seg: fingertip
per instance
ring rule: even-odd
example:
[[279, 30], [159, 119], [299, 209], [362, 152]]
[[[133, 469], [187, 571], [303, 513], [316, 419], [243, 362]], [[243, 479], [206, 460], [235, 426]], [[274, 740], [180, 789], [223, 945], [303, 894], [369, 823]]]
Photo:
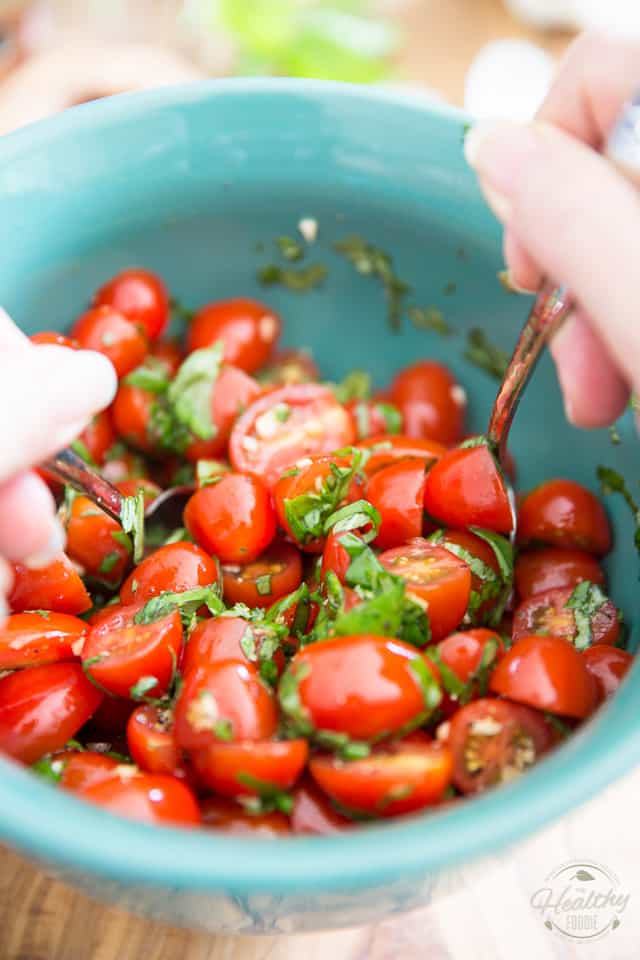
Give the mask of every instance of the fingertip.
[[34, 472], [24, 472], [0, 485], [0, 554], [11, 560], [35, 560], [38, 566], [49, 561], [64, 548], [64, 533], [57, 518], [55, 503], [51, 492], [43, 480]]
[[503, 245], [504, 258], [509, 272], [510, 281], [515, 291], [527, 294], [534, 294], [539, 288], [543, 279], [541, 271], [533, 259], [528, 253], [514, 231], [508, 227], [505, 231]]

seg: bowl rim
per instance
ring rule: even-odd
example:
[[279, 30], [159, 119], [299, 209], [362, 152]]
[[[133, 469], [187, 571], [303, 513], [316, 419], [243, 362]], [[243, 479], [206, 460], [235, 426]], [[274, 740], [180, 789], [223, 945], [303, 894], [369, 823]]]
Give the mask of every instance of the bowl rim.
[[[640, 733], [634, 693], [640, 682], [640, 666], [636, 663], [612, 702], [564, 745], [516, 782], [440, 811], [325, 837], [291, 837], [278, 844], [276, 857], [270, 841], [198, 831], [153, 827], [118, 818], [41, 782], [26, 769], [0, 757], [0, 832], [4, 840], [39, 859], [130, 884], [153, 885], [173, 888], [304, 895], [325, 890], [352, 891], [393, 882], [403, 877], [424, 875], [488, 854], [513, 843], [579, 803], [640, 761]], [[386, 108], [404, 111], [418, 123], [431, 116], [459, 131], [466, 115], [454, 108], [429, 101], [419, 93], [317, 81], [282, 79], [210, 80], [140, 93], [133, 93], [84, 104], [0, 138], [0, 165], [14, 161], [17, 154], [37, 150], [42, 143], [99, 123], [111, 126], [153, 109], [181, 107], [232, 95], [280, 97], [284, 103], [294, 97], [298, 110], [303, 99], [329, 106], [339, 98], [378, 104], [381, 112]]]

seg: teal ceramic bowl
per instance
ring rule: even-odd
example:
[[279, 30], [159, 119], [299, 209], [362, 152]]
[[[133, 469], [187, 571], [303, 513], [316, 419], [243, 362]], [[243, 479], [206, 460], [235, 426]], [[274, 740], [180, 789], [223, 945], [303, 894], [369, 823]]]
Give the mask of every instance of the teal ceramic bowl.
[[[338, 378], [356, 364], [370, 368], [381, 385], [400, 365], [426, 356], [447, 360], [468, 389], [471, 430], [484, 429], [496, 383], [463, 359], [465, 330], [481, 325], [493, 341], [509, 349], [528, 308], [527, 300], [505, 293], [495, 277], [501, 266], [499, 228], [486, 210], [462, 154], [463, 118], [399, 95], [317, 83], [232, 81], [116, 98], [84, 106], [0, 140], [0, 301], [26, 330], [66, 327], [101, 281], [120, 268], [137, 263], [159, 271], [185, 305], [242, 294], [264, 297], [284, 315], [286, 344], [311, 347], [327, 377]], [[0, 762], [0, 838], [93, 894], [171, 922], [230, 933], [305, 930], [362, 923], [427, 903], [455, 866], [508, 845], [578, 804], [640, 760], [640, 672], [634, 668], [617, 696], [578, 735], [516, 783], [438, 813], [355, 830], [334, 837], [255, 840], [197, 832], [154, 829], [114, 818], [57, 791], [15, 765]], [[623, 443], [612, 448], [606, 431], [584, 433], [567, 427], [551, 364], [544, 360], [518, 414], [512, 446], [524, 488], [552, 475], [571, 477], [596, 489], [595, 466], [607, 462], [631, 477], [639, 475], [640, 462], [630, 423], [622, 427]], [[398, 274], [413, 285], [412, 302], [441, 308], [458, 335], [445, 339], [405, 324], [398, 335], [389, 331], [382, 289], [333, 253], [331, 244], [349, 234], [360, 234], [392, 253]], [[275, 258], [274, 237], [294, 233], [301, 217], [316, 217], [320, 232], [309, 259], [329, 267], [324, 288], [305, 294], [258, 286], [256, 268]], [[638, 566], [629, 518], [622, 505], [611, 503], [617, 546], [607, 565], [614, 598], [634, 619]]]

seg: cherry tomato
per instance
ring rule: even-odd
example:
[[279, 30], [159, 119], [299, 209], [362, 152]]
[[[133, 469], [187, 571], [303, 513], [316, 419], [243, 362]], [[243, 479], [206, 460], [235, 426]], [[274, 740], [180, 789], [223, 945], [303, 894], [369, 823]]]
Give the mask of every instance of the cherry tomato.
[[116, 438], [111, 419], [107, 411], [103, 411], [93, 416], [85, 430], [79, 435], [78, 439], [88, 452], [94, 462], [99, 466], [103, 465], [107, 451], [111, 448]]
[[92, 308], [78, 318], [72, 329], [72, 334], [83, 349], [94, 350], [104, 354], [112, 362], [117, 374], [120, 379], [141, 364], [147, 352], [147, 341], [137, 328], [124, 317], [121, 313], [109, 306], [100, 306]]
[[143, 478], [147, 476], [147, 467], [141, 456], [133, 451], [126, 449], [117, 441], [107, 453], [106, 461], [101, 470], [102, 475], [112, 483], [117, 484], [132, 478]]
[[633, 656], [625, 650], [603, 644], [599, 644], [586, 649], [583, 654], [587, 669], [595, 680], [597, 691], [597, 698], [599, 703], [616, 692], [620, 684], [633, 662]]
[[[513, 639], [517, 640], [530, 633], [547, 634], [562, 637], [571, 642], [575, 641], [578, 634], [578, 626], [575, 616], [575, 611], [567, 606], [574, 589], [570, 587], [537, 594], [522, 603], [515, 612], [513, 623]], [[594, 614], [589, 614], [589, 630], [591, 634], [591, 643], [602, 644], [616, 644], [619, 635], [620, 627], [617, 610], [609, 599]]]
[[197, 312], [189, 326], [187, 341], [188, 352], [211, 346], [217, 341], [222, 341], [224, 348], [223, 358], [226, 363], [230, 363], [250, 373], [264, 365], [269, 358], [280, 333], [281, 322], [279, 316], [267, 306], [257, 301], [240, 298], [207, 304]]
[[174, 377], [182, 363], [184, 358], [183, 352], [179, 340], [174, 338], [163, 340], [156, 340], [151, 346], [148, 355], [163, 364], [169, 376]]
[[67, 336], [56, 331], [39, 331], [29, 337], [30, 341], [35, 344], [51, 344], [59, 346], [63, 346], [72, 349], [81, 349], [77, 341]]
[[118, 766], [118, 761], [99, 752], [86, 750], [81, 752], [69, 751], [64, 754], [56, 755], [52, 760], [52, 767], [57, 762], [61, 763], [61, 769], [60, 786], [73, 792], [80, 791], [112, 777]]
[[141, 490], [143, 491], [145, 507], [149, 506], [162, 492], [161, 487], [150, 479], [143, 477], [132, 477], [116, 482], [119, 492], [125, 496], [134, 496]]
[[120, 436], [138, 449], [147, 452], [152, 452], [155, 446], [151, 429], [151, 420], [153, 409], [157, 399], [155, 394], [124, 382], [119, 388], [111, 409], [113, 422], [115, 429]]
[[584, 658], [569, 641], [557, 636], [543, 636], [532, 634], [518, 639], [497, 665], [490, 679], [490, 690], [521, 703], [554, 713], [583, 719], [592, 712], [596, 704], [596, 688], [595, 683], [586, 666]]
[[344, 586], [346, 579], [347, 572], [351, 563], [351, 557], [341, 542], [341, 538], [345, 534], [336, 533], [332, 530], [327, 537], [324, 548], [321, 569], [321, 579], [324, 580], [329, 571], [333, 572]]
[[530, 543], [539, 543], [582, 550], [599, 555], [607, 554], [611, 547], [611, 532], [608, 519], [601, 503], [588, 489], [570, 480], [556, 479], [542, 484], [526, 496], [520, 505], [518, 513], [518, 542], [523, 545]]
[[[153, 623], [125, 626], [118, 630], [105, 630], [104, 624], [91, 627], [82, 652], [83, 665], [87, 673], [99, 687], [116, 696], [135, 699], [144, 696], [160, 697], [169, 688], [182, 646], [182, 628], [179, 612], [174, 612]], [[135, 694], [136, 685], [147, 680], [140, 695]]]
[[303, 350], [287, 350], [276, 352], [269, 364], [261, 369], [257, 375], [262, 386], [267, 389], [274, 389], [279, 387], [302, 383], [317, 382], [320, 378], [320, 373], [311, 355]]
[[90, 616], [88, 622], [93, 626], [100, 626], [103, 630], [105, 634], [112, 630], [118, 630], [133, 625], [135, 616], [144, 605], [144, 600], [128, 604], [117, 603], [108, 605], [101, 609], [93, 612]]
[[381, 524], [374, 544], [383, 550], [401, 545], [414, 538], [420, 537], [423, 531], [423, 507], [425, 483], [425, 466], [421, 460], [402, 460], [380, 470], [372, 476], [368, 484], [366, 498], [380, 512]]
[[284, 814], [277, 812], [272, 812], [264, 814], [253, 814], [245, 811], [240, 805], [229, 800], [212, 796], [204, 799], [202, 806], [202, 813], [203, 823], [205, 827], [236, 835], [247, 835], [271, 838], [291, 833], [288, 819]]
[[106, 809], [109, 813], [155, 825], [197, 826], [202, 822], [197, 801], [191, 790], [178, 778], [166, 775], [139, 773], [132, 766], [131, 771], [119, 769], [110, 779], [104, 780], [77, 792], [83, 799]]
[[346, 408], [351, 414], [356, 425], [358, 442], [368, 438], [390, 434], [399, 434], [403, 427], [403, 419], [400, 410], [392, 404], [372, 399], [368, 400], [353, 400], [346, 404]]
[[241, 663], [236, 660], [227, 660], [195, 668], [184, 676], [184, 684], [176, 701], [174, 719], [176, 741], [181, 748], [191, 750], [204, 748], [219, 740], [266, 740], [274, 735], [277, 724], [277, 713], [274, 698], [262, 682], [256, 669], [251, 663]]
[[392, 573], [403, 578], [406, 582], [408, 595], [427, 610], [431, 630], [431, 639], [436, 642], [443, 638], [460, 624], [468, 607], [471, 587], [471, 572], [466, 563], [448, 551], [421, 538], [416, 538], [404, 546], [385, 551], [379, 558], [381, 564]]
[[118, 586], [130, 560], [130, 547], [123, 536], [121, 526], [85, 496], [76, 496], [66, 517], [67, 542], [66, 549], [70, 558], [83, 569], [85, 575], [108, 584]]
[[127, 269], [116, 275], [97, 291], [93, 301], [97, 305], [108, 305], [121, 313], [133, 324], [142, 328], [149, 339], [154, 340], [161, 335], [169, 321], [169, 299], [166, 287], [158, 275], [143, 269]]
[[273, 486], [282, 473], [302, 458], [315, 455], [329, 454], [353, 443], [355, 438], [355, 427], [352, 417], [338, 402], [329, 388], [314, 384], [298, 384], [276, 390], [257, 399], [235, 423], [230, 436], [230, 459], [235, 469], [241, 472], [259, 475], [269, 486]]
[[390, 392], [391, 400], [400, 410], [403, 416], [405, 433], [410, 436], [431, 439], [447, 445], [458, 443], [464, 435], [464, 423], [466, 404], [466, 394], [446, 367], [431, 361], [420, 361], [400, 372], [393, 381]]
[[349, 827], [353, 823], [335, 810], [331, 805], [326, 796], [309, 776], [305, 775], [295, 787], [293, 793], [294, 804], [291, 814], [291, 829], [294, 834], [328, 835]]
[[275, 740], [213, 743], [204, 749], [193, 752], [192, 757], [194, 766], [201, 781], [217, 794], [230, 798], [253, 797], [259, 796], [261, 789], [266, 787], [286, 792], [297, 780], [305, 767], [308, 754], [308, 743], [303, 739], [280, 741]]
[[184, 454], [189, 461], [196, 462], [200, 459], [209, 459], [217, 457], [226, 452], [231, 430], [240, 413], [261, 395], [262, 389], [256, 380], [240, 369], [231, 365], [222, 367], [213, 387], [211, 398], [211, 417], [216, 433], [211, 440], [193, 440]]
[[[280, 706], [293, 722], [310, 725], [315, 730], [341, 732], [355, 739], [370, 740], [389, 735], [411, 724], [417, 724], [440, 699], [439, 688], [423, 672], [424, 662], [416, 649], [400, 641], [373, 635], [337, 636], [305, 647], [295, 654], [280, 683]], [[290, 686], [297, 687], [298, 709], [294, 698], [285, 693]]]
[[358, 442], [358, 446], [365, 449], [371, 450], [371, 455], [362, 468], [369, 478], [381, 469], [403, 459], [417, 459], [422, 460], [425, 466], [440, 458], [446, 451], [445, 446], [432, 440], [413, 438], [403, 434], [384, 434]]
[[242, 603], [251, 607], [264, 608], [297, 589], [302, 579], [302, 563], [299, 551], [293, 546], [283, 541], [275, 541], [254, 561], [243, 566], [235, 565], [227, 565], [222, 568], [224, 600], [228, 604]]
[[18, 671], [0, 679], [0, 749], [9, 756], [30, 765], [46, 754], [61, 750], [92, 715], [102, 700], [102, 695], [85, 677], [81, 666], [76, 663], [54, 663]]
[[[268, 635], [268, 631], [257, 623], [252, 624], [240, 617], [221, 616], [213, 619], [205, 620], [198, 624], [192, 632], [185, 648], [181, 668], [181, 672], [185, 675], [197, 666], [205, 666], [225, 660], [235, 660], [241, 663], [249, 662], [241, 644], [243, 640], [250, 642], [255, 646], [256, 656], [259, 660], [262, 643]], [[273, 660], [280, 674], [284, 668], [284, 656], [281, 650], [276, 650]]]
[[345, 761], [333, 755], [317, 755], [310, 760], [310, 772], [317, 783], [333, 800], [348, 810], [383, 817], [391, 817], [417, 810], [439, 802], [452, 777], [453, 760], [451, 752], [446, 745], [431, 742], [425, 734], [416, 733], [395, 742], [378, 747], [367, 758]]
[[0, 670], [9, 670], [75, 659], [79, 658], [88, 626], [79, 618], [64, 614], [45, 611], [12, 614], [0, 622]]
[[132, 572], [122, 586], [120, 593], [121, 601], [126, 604], [147, 600], [165, 591], [180, 592], [216, 583], [218, 579], [218, 569], [211, 557], [196, 545], [185, 541], [179, 541], [159, 548], [145, 558]]
[[173, 732], [173, 721], [171, 710], [167, 708], [161, 708], [153, 704], [145, 704], [135, 708], [129, 717], [126, 729], [127, 742], [131, 756], [139, 768], [146, 772], [157, 774], [170, 774], [184, 779], [185, 774], [181, 753], [177, 746]]
[[450, 721], [448, 740], [454, 758], [453, 781], [458, 789], [467, 794], [477, 793], [496, 785], [510, 782], [538, 760], [552, 746], [553, 740], [551, 729], [541, 714], [532, 709], [503, 700], [480, 699], [461, 708]]
[[[482, 622], [494, 607], [501, 593], [502, 586], [500, 566], [494, 551], [488, 543], [480, 537], [468, 531], [445, 530], [443, 534], [443, 539], [438, 544], [463, 559], [469, 563], [471, 572], [471, 594], [481, 595], [485, 590], [491, 594], [471, 615], [472, 622]], [[486, 569], [486, 576], [474, 571], [478, 567], [472, 562], [479, 559]], [[491, 574], [495, 575], [495, 588], [488, 588], [488, 582]]]
[[477, 446], [450, 450], [433, 466], [427, 475], [425, 487], [425, 508], [428, 514], [456, 530], [475, 526], [506, 534], [512, 530], [512, 516], [506, 486], [496, 461], [486, 445], [482, 444]]
[[9, 600], [10, 609], [14, 612], [29, 610], [47, 610], [75, 615], [82, 613], [91, 608], [92, 601], [74, 566], [64, 553], [58, 558], [44, 567], [33, 569], [19, 563], [13, 564], [14, 580]]
[[477, 628], [469, 630], [453, 633], [440, 642], [438, 646], [438, 652], [441, 660], [456, 676], [462, 683], [466, 683], [475, 676], [480, 667], [488, 645], [495, 651], [491, 664], [495, 665], [504, 654], [504, 645], [500, 636], [494, 631], [484, 628]]
[[605, 581], [604, 574], [598, 562], [590, 553], [570, 548], [548, 547], [529, 551], [519, 555], [516, 562], [514, 573], [516, 589], [521, 600], [525, 600], [536, 594], [548, 592], [553, 589], [572, 587], [583, 581], [589, 581], [603, 586]]
[[227, 473], [216, 483], [197, 490], [187, 503], [184, 513], [185, 525], [193, 537], [204, 549], [217, 556], [222, 564], [241, 564], [253, 562], [269, 546], [276, 533], [276, 515], [269, 490], [259, 478], [236, 473]]

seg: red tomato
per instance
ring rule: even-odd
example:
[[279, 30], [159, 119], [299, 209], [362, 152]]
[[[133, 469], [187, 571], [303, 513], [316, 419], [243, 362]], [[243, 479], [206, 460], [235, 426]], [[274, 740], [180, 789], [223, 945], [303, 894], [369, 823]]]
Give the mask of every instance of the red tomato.
[[85, 677], [81, 666], [76, 663], [54, 663], [15, 672], [0, 679], [0, 749], [9, 756], [30, 765], [46, 754], [60, 750], [88, 720], [100, 704], [103, 695]]
[[182, 646], [182, 627], [179, 612], [174, 612], [153, 623], [127, 626], [117, 630], [106, 631], [103, 625], [91, 628], [84, 645], [82, 656], [84, 669], [99, 687], [116, 696], [137, 698], [133, 690], [138, 681], [155, 679], [156, 683], [144, 689], [141, 696], [161, 697], [169, 688]]
[[250, 373], [261, 367], [269, 358], [280, 333], [281, 322], [279, 316], [267, 306], [257, 301], [240, 298], [207, 304], [197, 312], [189, 326], [187, 338], [187, 352], [211, 346], [217, 341], [222, 341], [224, 348], [223, 358], [226, 363], [230, 363]]
[[283, 541], [276, 541], [254, 561], [243, 566], [227, 565], [222, 568], [224, 598], [227, 604], [242, 603], [251, 607], [265, 608], [298, 588], [302, 579], [302, 563], [299, 551], [293, 546]]
[[308, 754], [308, 743], [303, 739], [280, 741], [270, 740], [227, 743], [212, 743], [207, 747], [192, 754], [194, 766], [201, 781], [217, 794], [230, 798], [255, 797], [260, 794], [260, 787], [264, 786], [286, 792], [297, 780], [305, 767]]
[[355, 428], [352, 417], [336, 399], [329, 388], [314, 384], [300, 384], [278, 389], [257, 399], [236, 422], [232, 430], [229, 449], [231, 462], [237, 471], [258, 475], [271, 487], [278, 480], [282, 473], [302, 458], [315, 455], [329, 454], [353, 443], [355, 438]]
[[306, 774], [295, 787], [293, 793], [294, 804], [291, 814], [291, 829], [294, 834], [328, 835], [337, 832], [350, 826], [352, 822], [335, 810], [330, 804], [326, 795], [320, 791], [313, 780]]
[[479, 668], [488, 643], [495, 645], [496, 651], [493, 664], [497, 663], [504, 654], [504, 645], [500, 636], [494, 631], [483, 628], [477, 628], [451, 634], [439, 643], [438, 652], [441, 660], [456, 676], [462, 683], [466, 683], [475, 675]]
[[431, 639], [436, 642], [443, 638], [460, 624], [468, 607], [471, 587], [471, 575], [468, 565], [448, 551], [421, 538], [416, 538], [404, 546], [385, 551], [379, 558], [382, 565], [392, 573], [403, 578], [406, 582], [408, 595], [427, 610], [431, 630]]
[[163, 364], [169, 376], [174, 377], [183, 361], [184, 357], [180, 342], [176, 337], [164, 340], [158, 340], [152, 344], [149, 351], [149, 355]]
[[403, 434], [384, 434], [358, 442], [358, 446], [365, 449], [371, 450], [371, 455], [362, 468], [369, 478], [379, 470], [392, 464], [401, 459], [419, 459], [423, 461], [425, 466], [438, 459], [446, 452], [446, 447], [432, 440], [413, 438]]
[[269, 364], [261, 370], [258, 376], [263, 387], [271, 389], [300, 383], [317, 382], [320, 378], [320, 373], [311, 355], [306, 350], [287, 350], [276, 352]]
[[[574, 610], [566, 606], [575, 588], [570, 587], [537, 594], [522, 603], [515, 612], [512, 631], [513, 639], [517, 640], [530, 633], [547, 634], [562, 637], [571, 642], [575, 641], [578, 631]], [[591, 643], [599, 644], [616, 644], [621, 627], [617, 611], [611, 600], [606, 600], [602, 606], [590, 618]]]
[[69, 615], [44, 611], [13, 614], [5, 618], [0, 624], [0, 670], [10, 670], [22, 667], [28, 667], [61, 661], [78, 659], [87, 630], [87, 625], [80, 619]]
[[587, 669], [594, 679], [597, 687], [597, 698], [599, 703], [616, 692], [622, 680], [633, 663], [633, 657], [629, 652], [615, 647], [599, 644], [586, 649], [583, 653]]
[[111, 280], [99, 289], [94, 298], [94, 304], [99, 305], [105, 304], [119, 311], [133, 324], [142, 328], [149, 339], [153, 340], [159, 337], [169, 322], [169, 297], [164, 283], [156, 274], [144, 269], [127, 269], [114, 276]]
[[118, 435], [137, 448], [145, 452], [151, 452], [154, 447], [150, 426], [152, 411], [157, 399], [154, 394], [139, 387], [123, 383], [119, 388], [111, 409], [113, 422]]
[[166, 775], [141, 773], [132, 768], [128, 770], [86, 788], [78, 793], [83, 799], [106, 809], [109, 813], [155, 825], [198, 826], [202, 821], [197, 801], [191, 790], [178, 778]]
[[536, 594], [543, 593], [553, 589], [572, 587], [583, 581], [589, 581], [603, 586], [605, 581], [604, 574], [598, 562], [590, 553], [570, 548], [548, 547], [529, 551], [519, 555], [516, 562], [514, 572], [516, 589], [521, 600], [525, 600]]
[[10, 609], [14, 612], [43, 609], [76, 615], [91, 609], [92, 601], [74, 566], [65, 554], [61, 554], [59, 558], [45, 566], [37, 569], [31, 569], [20, 563], [13, 564], [14, 580], [9, 600]]
[[121, 737], [130, 716], [136, 705], [130, 700], [109, 696], [104, 698], [102, 702], [92, 717], [90, 723], [90, 731], [93, 740], [111, 742]]
[[128, 720], [126, 730], [127, 742], [131, 756], [139, 768], [146, 772], [157, 774], [170, 774], [183, 778], [185, 774], [181, 753], [177, 746], [173, 732], [173, 719], [170, 709], [162, 708], [152, 704], [146, 704], [135, 707]]
[[[185, 675], [195, 668], [227, 660], [235, 660], [241, 663], [247, 663], [248, 659], [242, 648], [241, 641], [246, 638], [254, 641], [256, 648], [256, 655], [259, 655], [261, 644], [266, 634], [265, 630], [257, 624], [252, 624], [240, 617], [221, 616], [200, 622], [192, 632], [185, 647], [181, 668], [181, 672]], [[273, 661], [277, 660], [280, 667], [284, 666], [283, 658], [276, 655]]]
[[403, 427], [403, 419], [400, 410], [395, 406], [387, 402], [380, 402], [374, 399], [368, 400], [354, 400], [347, 403], [346, 407], [351, 414], [356, 424], [358, 441], [368, 438], [391, 434], [398, 435]]
[[332, 530], [327, 538], [323, 552], [321, 571], [320, 575], [322, 580], [326, 579], [327, 572], [332, 571], [344, 586], [346, 579], [347, 572], [351, 563], [351, 558], [345, 547], [341, 543], [341, 538], [344, 534], [336, 533]]
[[184, 683], [175, 705], [175, 738], [180, 747], [189, 750], [204, 748], [219, 740], [265, 740], [273, 736], [277, 726], [277, 713], [274, 698], [262, 682], [253, 664], [227, 660], [196, 668], [184, 676]]
[[102, 628], [105, 634], [113, 630], [118, 630], [133, 625], [135, 615], [144, 605], [144, 600], [125, 605], [120, 603], [110, 604], [103, 608], [92, 613], [89, 618], [89, 623], [93, 626]]
[[497, 665], [490, 679], [490, 690], [511, 699], [550, 712], [581, 719], [587, 717], [596, 706], [596, 687], [582, 656], [569, 641], [557, 636], [528, 635], [518, 639]]
[[425, 464], [420, 460], [402, 460], [380, 470], [372, 476], [368, 484], [366, 498], [380, 512], [381, 524], [374, 544], [383, 550], [401, 545], [414, 538], [420, 537], [423, 531], [423, 507], [425, 483]]
[[276, 516], [269, 490], [259, 478], [236, 473], [227, 473], [216, 483], [197, 490], [187, 503], [184, 513], [184, 524], [196, 541], [209, 552], [217, 556], [222, 564], [241, 564], [253, 562], [269, 546], [276, 533]]
[[147, 352], [147, 341], [137, 328], [124, 317], [121, 313], [109, 306], [99, 306], [91, 309], [79, 317], [72, 327], [72, 335], [83, 349], [94, 350], [104, 354], [112, 363], [118, 376], [123, 377], [141, 364]]
[[108, 584], [118, 586], [130, 560], [130, 551], [127, 544], [122, 542], [122, 527], [85, 496], [76, 496], [66, 517], [67, 541], [66, 549], [70, 558], [83, 569], [85, 575]]
[[474, 525], [508, 535], [512, 528], [512, 516], [506, 486], [497, 463], [486, 445], [482, 444], [478, 446], [450, 450], [433, 466], [427, 475], [425, 487], [425, 508], [428, 514], [455, 529], [464, 529]]
[[431, 742], [425, 734], [418, 733], [376, 748], [368, 757], [347, 762], [333, 755], [317, 755], [310, 760], [310, 772], [317, 783], [333, 800], [348, 810], [383, 817], [391, 817], [417, 810], [439, 802], [452, 777], [453, 760], [451, 752], [446, 745]]
[[116, 437], [108, 411], [102, 411], [95, 415], [83, 432], [79, 435], [78, 439], [84, 446], [91, 456], [92, 460], [99, 466], [103, 465], [107, 451], [111, 448], [116, 439]]
[[466, 404], [466, 394], [446, 367], [431, 361], [420, 361], [400, 372], [395, 378], [391, 386], [391, 400], [401, 411], [408, 436], [429, 438], [449, 446], [459, 442], [464, 434], [464, 423]]
[[122, 586], [120, 593], [121, 600], [124, 604], [145, 601], [166, 591], [179, 592], [216, 583], [218, 579], [218, 569], [216, 564], [204, 551], [194, 544], [181, 541], [160, 547], [144, 559], [132, 572]]
[[103, 781], [111, 778], [118, 767], [118, 761], [101, 753], [95, 751], [69, 752], [52, 757], [52, 767], [60, 756], [62, 765], [60, 781], [60, 786], [73, 792], [80, 791]]
[[490, 574], [486, 573], [486, 579], [473, 571], [472, 564], [473, 559], [479, 560], [496, 576], [495, 585], [495, 590], [474, 613], [472, 618], [473, 622], [481, 622], [494, 607], [501, 591], [500, 567], [495, 552], [485, 540], [468, 531], [445, 530], [443, 541], [439, 541], [439, 545], [458, 556], [463, 552], [461, 558], [466, 560], [465, 554], [470, 555], [471, 583], [471, 592], [479, 595], [484, 590]]
[[448, 740], [454, 758], [453, 781], [458, 789], [467, 794], [473, 794], [502, 783], [509, 783], [533, 764], [552, 746], [553, 740], [551, 729], [541, 714], [527, 707], [497, 699], [480, 699], [461, 708], [450, 721]]
[[212, 796], [204, 799], [202, 806], [203, 826], [235, 835], [246, 835], [272, 838], [291, 833], [288, 819], [283, 813], [273, 812], [265, 814], [253, 814], [245, 811], [240, 805], [229, 800]]
[[[417, 725], [441, 698], [436, 684], [423, 683], [424, 662], [416, 649], [400, 641], [373, 635], [337, 636], [305, 647], [294, 656], [281, 681], [281, 707], [294, 723], [298, 721], [317, 730], [342, 732], [355, 739], [370, 740], [393, 734], [411, 724]], [[301, 713], [293, 715], [292, 698], [283, 694], [285, 681], [287, 685], [296, 684]]]
[[28, 337], [33, 344], [51, 344], [66, 347], [72, 349], [80, 349], [79, 344], [73, 339], [56, 331], [40, 331]]
[[143, 477], [131, 477], [120, 481], [115, 484], [122, 495], [127, 496], [135, 496], [141, 490], [143, 491], [145, 507], [149, 506], [162, 492], [161, 487], [150, 479]]
[[560, 547], [573, 548], [600, 555], [608, 553], [611, 548], [611, 530], [604, 508], [598, 499], [586, 488], [570, 480], [556, 479], [544, 483], [528, 494], [520, 505], [518, 513], [518, 540], [519, 544], [544, 543]]
[[216, 431], [215, 436], [209, 440], [193, 440], [184, 454], [189, 461], [196, 462], [200, 459], [209, 459], [217, 457], [226, 452], [231, 430], [240, 413], [262, 394], [262, 389], [256, 380], [240, 369], [231, 365], [222, 367], [213, 387], [211, 399], [211, 418]]

